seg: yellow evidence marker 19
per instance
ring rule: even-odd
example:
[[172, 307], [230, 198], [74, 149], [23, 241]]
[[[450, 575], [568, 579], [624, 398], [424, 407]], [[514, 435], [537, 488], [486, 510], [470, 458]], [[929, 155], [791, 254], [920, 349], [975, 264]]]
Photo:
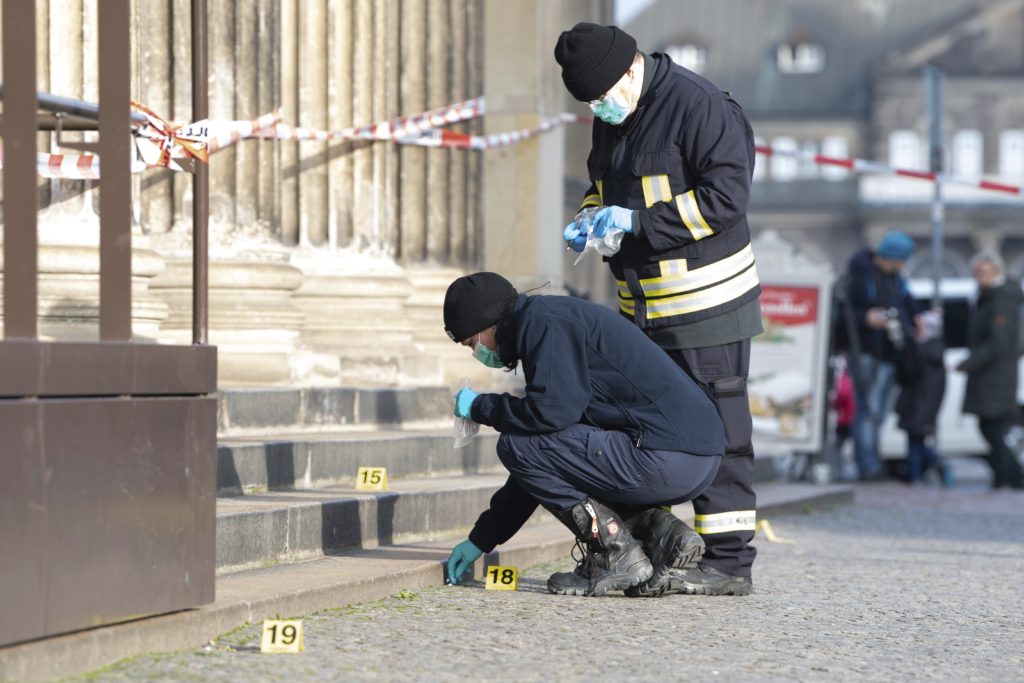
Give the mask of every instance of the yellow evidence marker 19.
[[356, 490], [387, 491], [388, 489], [387, 469], [380, 467], [360, 467], [357, 472], [356, 485]]
[[304, 650], [304, 640], [301, 620], [264, 620], [263, 626], [260, 651], [264, 653], [298, 653]]
[[516, 567], [491, 566], [486, 569], [485, 589], [498, 590], [509, 590], [516, 591], [518, 586], [518, 571]]

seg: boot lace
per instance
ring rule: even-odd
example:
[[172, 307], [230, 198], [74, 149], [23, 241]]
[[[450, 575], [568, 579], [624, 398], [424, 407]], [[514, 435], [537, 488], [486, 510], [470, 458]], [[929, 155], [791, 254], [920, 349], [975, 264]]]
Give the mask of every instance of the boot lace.
[[587, 543], [576, 538], [575, 544], [571, 552], [571, 559], [578, 563], [573, 573], [578, 576], [589, 577], [591, 573], [590, 569], [594, 555]]

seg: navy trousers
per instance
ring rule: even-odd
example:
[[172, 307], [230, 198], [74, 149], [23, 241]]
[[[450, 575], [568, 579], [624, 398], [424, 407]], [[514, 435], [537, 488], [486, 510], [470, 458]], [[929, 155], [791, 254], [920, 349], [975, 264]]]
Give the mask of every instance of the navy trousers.
[[750, 545], [756, 529], [756, 496], [752, 484], [753, 465], [752, 426], [747, 389], [750, 349], [750, 340], [703, 348], [667, 351], [677, 364], [703, 388], [715, 404], [725, 427], [726, 444], [725, 455], [713, 481], [693, 502], [695, 514], [695, 530], [702, 535], [706, 545], [703, 563], [732, 576], [750, 576], [757, 549]]
[[721, 456], [701, 456], [681, 452], [637, 448], [624, 432], [606, 431], [589, 425], [577, 424], [560, 431], [544, 434], [502, 434], [497, 444], [497, 455], [516, 482], [548, 510], [567, 510], [589, 496], [606, 503], [630, 507], [648, 507], [681, 503], [692, 499], [712, 482], [721, 460]]

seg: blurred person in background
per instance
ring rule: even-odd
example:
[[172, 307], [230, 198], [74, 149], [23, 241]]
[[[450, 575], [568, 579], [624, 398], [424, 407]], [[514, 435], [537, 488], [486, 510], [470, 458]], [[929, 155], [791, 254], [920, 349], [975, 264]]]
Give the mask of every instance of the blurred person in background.
[[948, 487], [952, 486], [952, 473], [937, 451], [926, 443], [926, 439], [935, 434], [937, 416], [944, 396], [946, 381], [946, 374], [943, 360], [945, 348], [942, 336], [943, 326], [941, 312], [932, 310], [920, 314], [914, 339], [908, 340], [897, 377], [901, 388], [896, 404], [896, 412], [899, 417], [899, 427], [906, 432], [908, 443], [907, 466], [907, 480], [911, 485], [922, 484], [925, 471], [932, 468], [937, 472], [943, 486]]
[[1020, 310], [1024, 297], [1018, 284], [1006, 279], [1002, 258], [995, 252], [981, 252], [971, 259], [971, 269], [980, 290], [968, 331], [969, 357], [958, 365], [956, 369], [967, 374], [963, 411], [978, 417], [980, 431], [991, 448], [987, 458], [993, 473], [993, 488], [1009, 487], [1015, 489], [1023, 489], [1022, 469], [1007, 441], [1008, 432], [1015, 422], [1018, 410], [1016, 399], [1018, 376]]
[[913, 240], [905, 233], [893, 231], [886, 234], [875, 250], [864, 249], [851, 256], [847, 276], [848, 298], [856, 328], [846, 333], [858, 336], [860, 353], [856, 359], [851, 358], [851, 368], [860, 377], [854, 377], [856, 405], [853, 427], [854, 450], [859, 476], [862, 481], [887, 479], [878, 451], [879, 434], [882, 423], [892, 408], [898, 365], [901, 361], [908, 336], [912, 335], [920, 308], [910, 295], [906, 280], [900, 273], [914, 250]]

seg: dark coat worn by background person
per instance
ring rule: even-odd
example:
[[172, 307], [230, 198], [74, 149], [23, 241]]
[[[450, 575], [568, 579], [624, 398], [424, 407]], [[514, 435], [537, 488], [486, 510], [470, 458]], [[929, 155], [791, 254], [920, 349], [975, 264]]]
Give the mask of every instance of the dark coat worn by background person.
[[970, 355], [959, 367], [968, 375], [963, 407], [964, 412], [991, 419], [1009, 416], [1018, 410], [1016, 397], [1018, 381], [1019, 317], [1024, 295], [1016, 283], [1008, 281], [1001, 285], [981, 290], [969, 328], [968, 343]]
[[905, 280], [900, 273], [885, 274], [874, 263], [874, 252], [869, 249], [863, 249], [852, 256], [848, 265], [848, 295], [854, 318], [857, 322], [857, 332], [862, 352], [884, 362], [897, 363], [899, 354], [886, 330], [872, 329], [866, 322], [868, 310], [874, 308], [894, 309], [897, 313], [905, 338], [914, 331], [914, 316], [922, 311], [910, 294]]
[[946, 372], [943, 358], [945, 349], [941, 338], [935, 338], [923, 343], [911, 342], [908, 346], [908, 354], [901, 367], [900, 380], [901, 388], [895, 409], [899, 419], [899, 427], [910, 434], [925, 436], [934, 434], [937, 416], [943, 399], [946, 383]]

